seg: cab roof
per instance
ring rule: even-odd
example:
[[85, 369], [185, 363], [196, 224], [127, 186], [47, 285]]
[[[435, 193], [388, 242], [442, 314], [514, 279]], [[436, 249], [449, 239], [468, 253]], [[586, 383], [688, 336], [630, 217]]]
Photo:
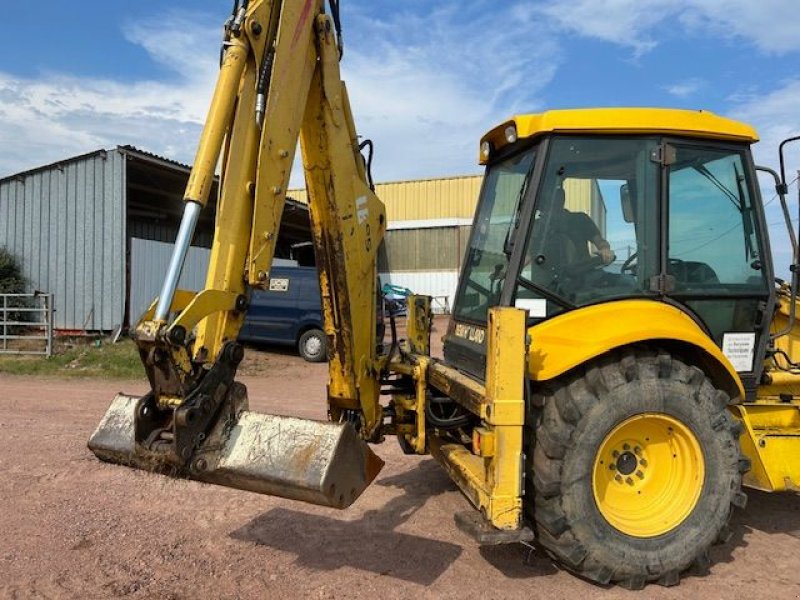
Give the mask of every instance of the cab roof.
[[[481, 140], [481, 147], [488, 141], [494, 152], [507, 144], [506, 129], [513, 125], [520, 140], [552, 133], [582, 133], [606, 135], [619, 134], [661, 134], [751, 143], [758, 142], [757, 132], [751, 127], [741, 122], [719, 116], [709, 111], [656, 108], [591, 108], [587, 109], [553, 110], [541, 113], [515, 116], [489, 131]], [[489, 159], [480, 153], [480, 163], [485, 164]]]

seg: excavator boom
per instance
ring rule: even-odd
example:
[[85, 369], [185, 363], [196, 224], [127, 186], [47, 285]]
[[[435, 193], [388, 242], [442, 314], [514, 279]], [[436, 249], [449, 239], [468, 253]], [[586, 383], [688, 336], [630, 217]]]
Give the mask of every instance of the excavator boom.
[[[243, 489], [343, 508], [351, 504], [379, 472], [383, 464], [362, 439], [376, 436], [384, 417], [378, 402], [381, 371], [387, 361], [376, 353], [376, 256], [386, 227], [384, 208], [371, 189], [339, 67], [341, 48], [334, 19], [325, 14], [323, 0], [245, 0], [237, 3], [227, 24], [220, 73], [185, 194], [185, 211], [161, 294], [137, 324], [134, 335], [152, 390], [142, 398], [117, 395], [88, 445], [103, 460]], [[259, 414], [249, 411], [245, 387], [233, 379], [244, 352], [236, 341], [247, 307], [250, 288], [267, 288], [297, 142], [301, 143], [309, 197], [311, 224], [321, 284], [325, 327], [330, 349], [328, 398], [330, 423]], [[205, 289], [196, 294], [176, 289], [200, 212], [206, 206], [218, 163], [222, 168], [215, 232]]]

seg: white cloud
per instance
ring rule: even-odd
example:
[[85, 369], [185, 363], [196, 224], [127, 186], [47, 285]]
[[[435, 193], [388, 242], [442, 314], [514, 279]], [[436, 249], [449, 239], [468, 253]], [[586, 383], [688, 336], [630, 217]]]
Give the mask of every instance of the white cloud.
[[419, 15], [398, 14], [378, 19], [363, 13], [353, 14], [350, 40], [358, 35], [358, 41], [348, 46], [343, 67], [343, 76], [347, 83], [359, 132], [375, 139], [377, 148], [375, 175], [378, 180], [457, 174], [476, 170], [479, 137], [488, 129], [514, 113], [542, 108], [538, 96], [553, 77], [559, 64], [559, 51], [552, 38], [539, 24], [519, 13], [520, 4], [462, 15], [463, 8], [450, 3], [445, 7], [434, 7]]
[[[184, 161], [191, 159], [210, 96], [217, 69], [215, 50], [220, 34], [214, 29], [202, 25], [198, 17], [172, 15], [170, 19], [130, 25], [125, 32], [127, 39], [143, 47], [153, 60], [169, 68], [171, 79], [164, 81], [154, 79], [130, 82], [47, 73], [35, 78], [22, 78], [0, 72], [0, 137], [3, 141], [3, 150], [0, 154], [0, 175], [4, 175], [103, 147], [130, 143]], [[175, 31], [162, 31], [162, 22], [168, 22]]]
[[780, 55], [790, 52], [800, 50], [800, 38], [797, 34], [796, 16], [798, 7], [797, 0], [675, 0], [677, 16], [689, 29], [702, 34], [712, 33], [721, 37], [738, 38], [753, 44], [760, 50], [767, 53]]
[[698, 92], [705, 86], [705, 82], [698, 78], [691, 78], [662, 87], [668, 93], [679, 98], [684, 99], [694, 95]]
[[[773, 91], [760, 95], [752, 93], [746, 98], [738, 98], [730, 115], [754, 126], [758, 132], [761, 140], [754, 148], [755, 162], [778, 170], [778, 146], [780, 142], [789, 137], [800, 135], [800, 79], [786, 81]], [[767, 208], [767, 220], [770, 225], [771, 240], [776, 267], [776, 274], [783, 277], [789, 277], [788, 267], [791, 258], [790, 245], [777, 200], [772, 202]], [[786, 147], [787, 180], [792, 181], [797, 177], [797, 171], [800, 166], [800, 141]], [[798, 189], [796, 183], [789, 195], [790, 212], [797, 228], [798, 202]], [[770, 178], [762, 178], [764, 200], [769, 201], [774, 195], [774, 184]]]
[[697, 35], [713, 35], [719, 37], [744, 40], [766, 53], [779, 54], [800, 50], [800, 42], [794, 17], [797, 13], [797, 0], [606, 0], [602, 2], [595, 0], [574, 0], [567, 5], [561, 0], [549, 0], [539, 10], [549, 19], [564, 29], [575, 33], [632, 48], [637, 56], [653, 50], [666, 29], [677, 26]]
[[566, 29], [584, 36], [594, 38], [632, 48], [637, 56], [646, 53], [658, 44], [651, 34], [651, 30], [674, 11], [674, 0], [607, 0], [600, 2], [593, 0], [574, 0], [567, 5], [560, 0], [550, 0], [540, 10], [548, 19]]
[[[345, 16], [346, 55], [342, 66], [360, 133], [376, 140], [375, 177], [380, 180], [475, 172], [479, 137], [491, 126], [515, 112], [539, 109], [538, 93], [551, 81], [559, 64], [558, 49], [551, 35], [524, 10], [525, 2], [484, 11], [478, 4], [466, 10], [458, 2], [422, 6], [415, 16], [399, 10], [387, 16], [370, 5], [353, 5]], [[129, 143], [182, 161], [191, 162], [217, 72], [219, 30], [216, 16], [172, 14], [168, 18], [130, 24], [123, 30], [127, 41], [142, 47], [167, 76], [130, 82], [47, 73], [35, 78], [22, 78], [0, 72], [0, 138], [5, 141], [0, 157], [0, 176], [99, 148]], [[303, 185], [302, 172], [294, 172], [291, 185]]]
[[[780, 141], [791, 136], [800, 135], [800, 78], [784, 82], [774, 90], [760, 95], [753, 94], [746, 98], [740, 98], [733, 108], [732, 115], [754, 125], [757, 129], [762, 140], [758, 147], [760, 151], [758, 156], [763, 162], [774, 165], [777, 161], [777, 146]], [[793, 165], [800, 166], [800, 151], [793, 151]]]

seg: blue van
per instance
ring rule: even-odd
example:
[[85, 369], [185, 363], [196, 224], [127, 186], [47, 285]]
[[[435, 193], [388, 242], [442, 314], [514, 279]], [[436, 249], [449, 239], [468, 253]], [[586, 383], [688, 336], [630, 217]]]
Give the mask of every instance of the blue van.
[[298, 267], [274, 266], [271, 272], [269, 290], [253, 290], [250, 306], [239, 336], [240, 342], [281, 344], [293, 346], [307, 362], [321, 362], [327, 360], [327, 340], [323, 330], [321, 296], [316, 267]]

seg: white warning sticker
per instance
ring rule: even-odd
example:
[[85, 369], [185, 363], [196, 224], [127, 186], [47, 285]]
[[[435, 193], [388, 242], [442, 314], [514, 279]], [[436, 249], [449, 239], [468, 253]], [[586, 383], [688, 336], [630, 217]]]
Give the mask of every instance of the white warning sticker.
[[369, 215], [369, 211], [367, 207], [367, 196], [362, 196], [356, 199], [357, 217], [359, 224], [363, 224], [367, 219]]
[[289, 286], [289, 278], [274, 278], [270, 279], [269, 286], [269, 291], [278, 292], [288, 292]]
[[723, 342], [722, 349], [723, 353], [729, 360], [736, 371], [743, 372], [749, 372], [753, 370], [754, 351], [756, 335], [755, 333], [727, 333], [723, 335]]
[[529, 316], [535, 318], [542, 318], [547, 316], [547, 301], [544, 299], [517, 299], [515, 302], [515, 307], [529, 311]]

